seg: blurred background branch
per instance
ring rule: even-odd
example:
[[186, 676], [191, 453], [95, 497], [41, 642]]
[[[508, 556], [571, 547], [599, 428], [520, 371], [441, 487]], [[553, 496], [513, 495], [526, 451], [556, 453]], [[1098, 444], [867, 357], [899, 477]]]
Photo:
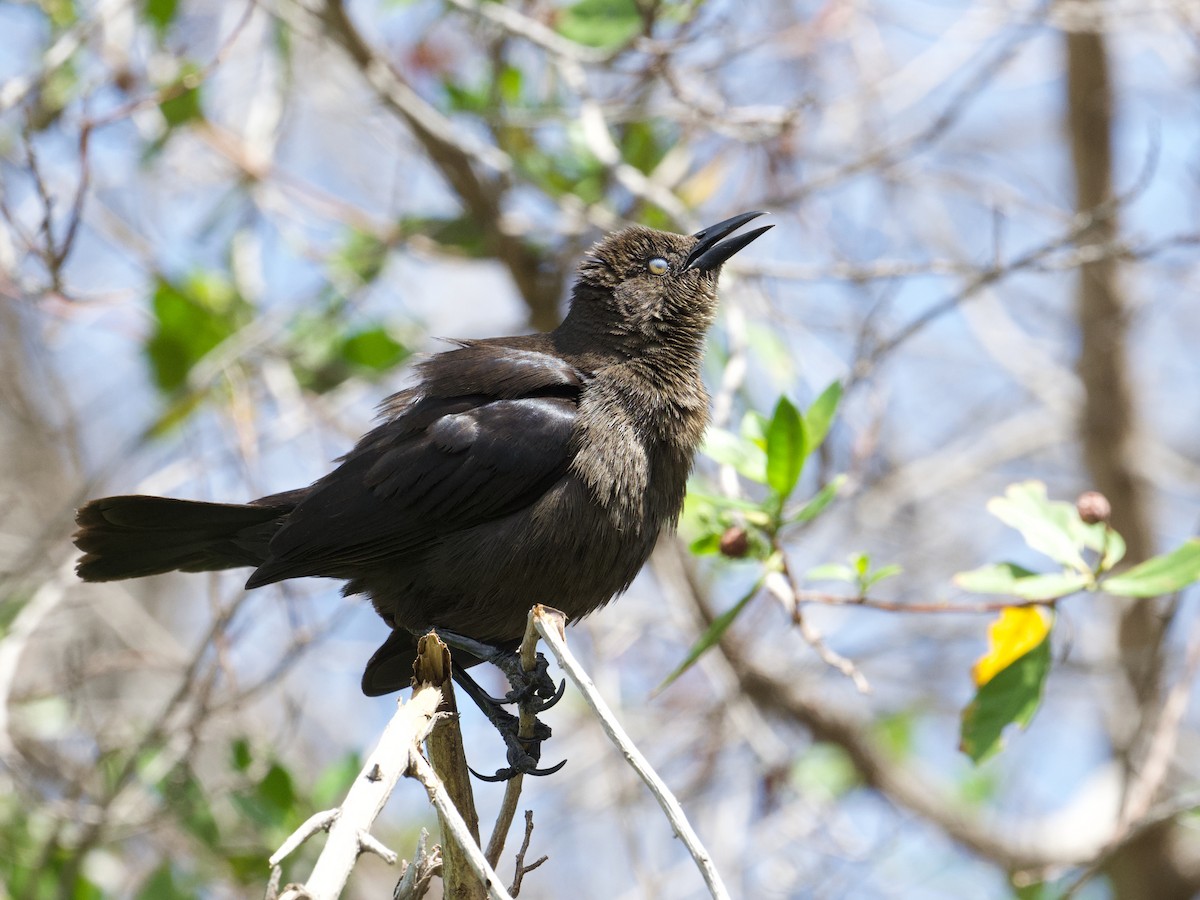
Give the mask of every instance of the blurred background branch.
[[[708, 361], [716, 424], [680, 529], [626, 596], [572, 633], [572, 645], [640, 748], [686, 807], [734, 896], [1193, 897], [1200, 889], [1196, 828], [1195, 587], [1109, 602], [1080, 573], [1038, 572], [1083, 587], [1054, 597], [1040, 712], [978, 766], [957, 748], [993, 620], [1014, 608], [1038, 617], [1042, 599], [1007, 593], [963, 601], [960, 574], [1006, 559], [1012, 579], [1046, 561], [988, 511], [1010, 484], [1039, 479], [1052, 499], [1101, 490], [1128, 551], [1109, 579], [1182, 544], [1200, 526], [1200, 379], [1194, 99], [1200, 20], [1193, 3], [1091, 0], [941, 4], [679, 0], [405, 0], [387, 5], [320, 0], [44, 0], [0, 3], [0, 583], [0, 883], [10, 897], [240, 897], [260, 890], [267, 858], [313, 811], [338, 804], [391, 707], [358, 695], [358, 672], [382, 628], [369, 608], [315, 581], [244, 594], [239, 575], [80, 585], [70, 576], [72, 508], [105, 490], [239, 500], [306, 483], [363, 432], [379, 399], [405, 384], [405, 364], [446, 337], [552, 328], [561, 315], [574, 264], [598, 234], [630, 220], [684, 231], [748, 208], [769, 209], [778, 227], [730, 266]], [[564, 773], [524, 786], [547, 864], [515, 866], [522, 897], [683, 898], [696, 886], [691, 860], [670, 834], [643, 825], [656, 809], [572, 693], [547, 716]], [[376, 826], [382, 844], [409, 848], [437, 824], [420, 787], [405, 780]], [[487, 723], [462, 716], [467, 758], [481, 771], [503, 759]], [[344, 896], [380, 896], [398, 873], [364, 857]], [[845, 388], [820, 440], [803, 444], [833, 381]], [[516, 805], [498, 788], [476, 791], [481, 817]], [[311, 870], [318, 848], [302, 846], [280, 877]], [[983, 614], [929, 615], [952, 605]], [[428, 885], [429, 859], [409, 879]], [[870, 682], [865, 697], [843, 672]]]

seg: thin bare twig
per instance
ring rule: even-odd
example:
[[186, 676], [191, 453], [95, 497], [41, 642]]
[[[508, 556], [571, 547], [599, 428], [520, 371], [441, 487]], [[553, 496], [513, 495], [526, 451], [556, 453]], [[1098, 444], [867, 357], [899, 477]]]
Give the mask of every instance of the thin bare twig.
[[566, 644], [564, 630], [566, 620], [564, 614], [539, 604], [532, 608], [530, 615], [538, 632], [599, 719], [603, 729], [656, 798], [674, 829], [692, 856], [713, 898], [727, 900], [730, 896], [708, 852], [691, 826], [679, 802], [628, 736], [586, 672]]
[[511, 896], [502, 885], [498, 876], [485, 857], [482, 850], [472, 840], [469, 828], [454, 805], [453, 801], [427, 760], [414, 748], [409, 759], [407, 772], [423, 784], [444, 825], [448, 828], [450, 838], [458, 843], [468, 863], [493, 900], [511, 900]]
[[[518, 772], [505, 784], [505, 791], [485, 854], [486, 858], [493, 867], [497, 866], [501, 855], [517, 809], [523, 784], [523, 774]], [[520, 649], [521, 664], [524, 671], [532, 672], [536, 665], [536, 648], [538, 635], [530, 616]], [[519, 708], [518, 736], [527, 740], [533, 737], [537, 718], [523, 703]]]
[[548, 860], [548, 856], [544, 855], [528, 865], [525, 864], [525, 857], [529, 849], [534, 827], [532, 810], [525, 810], [525, 828], [522, 844], [516, 856], [514, 880], [510, 888], [510, 893], [514, 898], [518, 896], [525, 874], [536, 869]]

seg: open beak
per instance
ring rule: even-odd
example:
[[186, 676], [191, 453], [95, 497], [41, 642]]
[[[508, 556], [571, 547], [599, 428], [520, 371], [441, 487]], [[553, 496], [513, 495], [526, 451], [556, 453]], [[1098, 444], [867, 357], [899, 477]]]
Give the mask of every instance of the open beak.
[[687, 258], [683, 271], [695, 269], [705, 272], [711, 272], [716, 270], [731, 257], [774, 226], [768, 225], [730, 239], [721, 243], [721, 240], [748, 222], [766, 213], [762, 211], [753, 211], [736, 216], [696, 232], [693, 236], [697, 242]]

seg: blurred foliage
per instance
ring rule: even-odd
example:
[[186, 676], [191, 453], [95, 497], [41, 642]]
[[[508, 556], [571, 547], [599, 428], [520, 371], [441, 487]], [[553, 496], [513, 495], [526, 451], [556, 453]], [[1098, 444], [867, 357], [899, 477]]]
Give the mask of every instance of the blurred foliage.
[[238, 293], [227, 276], [214, 272], [196, 272], [176, 283], [160, 277], [155, 286], [152, 302], [155, 327], [144, 348], [151, 367], [154, 382], [163, 393], [172, 394], [184, 386], [194, 366], [211, 351], [238, 331], [252, 319], [254, 310]]
[[556, 22], [557, 29], [564, 36], [584, 45], [605, 49], [614, 49], [632, 39], [641, 30], [643, 19], [635, 0], [580, 0], [561, 11]]
[[[88, 850], [82, 857], [73, 845], [73, 831], [52, 832], [52, 817], [45, 811], [27, 808], [16, 795], [0, 795], [0, 896], [41, 900], [64, 897], [85, 900], [131, 896], [141, 900], [173, 900], [203, 896], [217, 879], [229, 879], [253, 894], [261, 891], [268, 856], [314, 811], [336, 805], [360, 771], [362, 761], [353, 753], [326, 766], [306, 788], [287, 764], [270, 753], [258, 753], [245, 737], [231, 743], [228, 768], [223, 780], [235, 783], [227, 794], [215, 795], [189, 763], [179, 763], [151, 785], [161, 807], [153, 829], [173, 830], [186, 837], [189, 851], [162, 861], [138, 877], [135, 890], [109, 883], [114, 867], [102, 865], [103, 850]], [[302, 847], [285, 865], [310, 868], [319, 846]], [[114, 776], [124, 769], [125, 757], [119, 752], [105, 755], [100, 769]], [[153, 772], [157, 755], [147, 752], [136, 767], [140, 778]]]

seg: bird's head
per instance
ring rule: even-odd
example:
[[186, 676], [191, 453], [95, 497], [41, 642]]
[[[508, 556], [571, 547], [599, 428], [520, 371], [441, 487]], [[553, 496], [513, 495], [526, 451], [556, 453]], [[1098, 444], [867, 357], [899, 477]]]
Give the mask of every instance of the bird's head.
[[607, 236], [592, 248], [580, 264], [569, 319], [587, 323], [594, 338], [602, 334], [635, 351], [643, 344], [702, 340], [715, 312], [717, 280], [722, 264], [773, 226], [765, 226], [734, 237], [727, 237], [763, 212], [749, 212], [726, 220], [690, 235], [681, 235], [634, 225]]

